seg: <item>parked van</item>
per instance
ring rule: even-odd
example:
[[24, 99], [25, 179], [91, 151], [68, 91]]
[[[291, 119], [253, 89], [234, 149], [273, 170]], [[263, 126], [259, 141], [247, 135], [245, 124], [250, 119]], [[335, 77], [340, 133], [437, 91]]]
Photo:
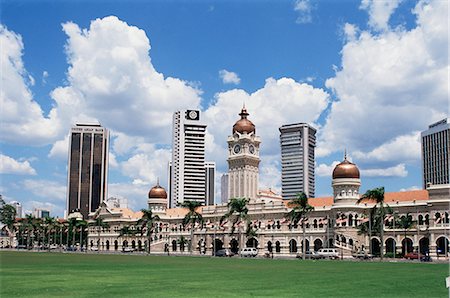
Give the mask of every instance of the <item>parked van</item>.
[[318, 250], [318, 255], [319, 255], [324, 258], [337, 259], [339, 258], [339, 254], [337, 249], [333, 248], [322, 248]]
[[248, 247], [241, 250], [240, 255], [242, 257], [256, 257], [258, 253], [257, 249], [255, 248], [250, 248]]

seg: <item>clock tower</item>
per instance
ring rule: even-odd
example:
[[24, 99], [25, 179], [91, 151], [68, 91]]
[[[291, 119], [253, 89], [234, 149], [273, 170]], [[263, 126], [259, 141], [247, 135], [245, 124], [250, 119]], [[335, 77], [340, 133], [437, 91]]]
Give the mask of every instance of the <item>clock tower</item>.
[[249, 198], [254, 199], [257, 197], [258, 187], [259, 165], [260, 161], [259, 154], [260, 137], [256, 136], [255, 126], [251, 121], [247, 119], [248, 115], [247, 111], [244, 106], [240, 113], [241, 119], [236, 122], [233, 127], [232, 135], [228, 137], [228, 153], [229, 177], [228, 190], [229, 198]]

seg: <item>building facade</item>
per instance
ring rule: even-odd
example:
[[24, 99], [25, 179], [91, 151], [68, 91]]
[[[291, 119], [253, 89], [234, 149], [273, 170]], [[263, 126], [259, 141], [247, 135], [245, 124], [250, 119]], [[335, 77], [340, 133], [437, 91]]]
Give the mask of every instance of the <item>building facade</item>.
[[297, 123], [284, 125], [279, 128], [280, 136], [282, 174], [281, 178], [282, 186], [282, 198], [289, 199], [295, 198], [298, 193], [303, 192], [309, 197], [314, 197], [315, 193], [315, 163], [316, 129], [305, 123]]
[[229, 198], [245, 197], [246, 198], [256, 198], [258, 191], [259, 165], [260, 161], [259, 154], [260, 138], [256, 134], [255, 125], [247, 118], [249, 114], [248, 114], [244, 106], [240, 113], [241, 119], [234, 124], [232, 131], [232, 135], [228, 137], [228, 159], [227, 159], [229, 167], [228, 176], [228, 192]]
[[425, 188], [430, 185], [450, 184], [450, 118], [446, 118], [429, 126], [428, 130], [421, 132], [422, 156], [423, 186]]
[[69, 147], [68, 170], [67, 205], [67, 213], [70, 213], [74, 210], [79, 210], [83, 217], [87, 219], [89, 212], [94, 212], [107, 197], [108, 160], [109, 146], [109, 133], [107, 129], [98, 124], [88, 124], [78, 123], [71, 128]]

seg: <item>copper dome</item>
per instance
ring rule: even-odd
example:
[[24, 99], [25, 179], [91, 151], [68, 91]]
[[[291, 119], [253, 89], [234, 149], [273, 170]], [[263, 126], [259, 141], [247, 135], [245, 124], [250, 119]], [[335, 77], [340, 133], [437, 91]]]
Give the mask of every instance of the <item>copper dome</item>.
[[360, 173], [358, 167], [354, 164], [348, 161], [346, 157], [345, 158], [345, 159], [334, 168], [332, 176], [333, 179], [340, 178], [354, 178], [359, 179], [360, 177]]
[[148, 198], [151, 199], [167, 199], [167, 194], [164, 188], [159, 185], [159, 182], [156, 186], [152, 187], [148, 194]]
[[255, 132], [255, 126], [251, 121], [247, 119], [248, 114], [249, 115], [245, 107], [243, 107], [240, 114], [241, 118], [241, 119], [236, 122], [233, 126], [233, 133], [237, 132], [241, 133], [241, 134], [245, 132], [248, 133]]

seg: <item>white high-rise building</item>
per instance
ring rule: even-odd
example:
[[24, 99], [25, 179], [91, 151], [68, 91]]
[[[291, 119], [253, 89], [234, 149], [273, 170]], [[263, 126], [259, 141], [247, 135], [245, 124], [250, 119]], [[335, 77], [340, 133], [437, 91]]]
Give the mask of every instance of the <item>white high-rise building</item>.
[[79, 211], [83, 216], [86, 220], [89, 213], [94, 212], [107, 197], [108, 160], [109, 144], [109, 134], [108, 130], [97, 123], [90, 124], [86, 123], [78, 123], [71, 128], [69, 149], [68, 168], [67, 208], [68, 214], [75, 210]]
[[315, 171], [314, 164], [315, 162], [316, 130], [306, 123], [287, 124], [279, 128], [280, 134], [281, 155], [282, 169], [282, 195], [283, 199], [291, 199], [296, 197], [298, 193], [303, 192], [310, 198], [314, 197], [315, 193]]
[[429, 126], [428, 130], [421, 132], [422, 155], [423, 184], [424, 188], [428, 188], [428, 185], [433, 185], [450, 184], [450, 118], [446, 118], [430, 125]]
[[205, 194], [206, 190], [205, 165], [205, 139], [206, 125], [200, 121], [200, 111], [196, 110], [184, 110], [175, 112], [173, 116], [173, 136], [172, 159], [169, 177], [169, 192], [170, 196], [169, 201], [169, 207], [175, 207], [186, 200], [206, 203], [206, 198]]
[[236, 122], [233, 127], [232, 135], [228, 137], [228, 160], [229, 169], [228, 173], [229, 177], [228, 192], [229, 198], [245, 198], [256, 199], [258, 194], [259, 162], [260, 164], [259, 151], [260, 139], [257, 135], [256, 137], [255, 126], [247, 117], [249, 115], [244, 107], [240, 113], [241, 119]]
[[22, 218], [22, 204], [20, 202], [16, 201], [12, 201], [8, 204], [11, 205], [15, 208], [16, 212], [16, 217], [21, 218]]

